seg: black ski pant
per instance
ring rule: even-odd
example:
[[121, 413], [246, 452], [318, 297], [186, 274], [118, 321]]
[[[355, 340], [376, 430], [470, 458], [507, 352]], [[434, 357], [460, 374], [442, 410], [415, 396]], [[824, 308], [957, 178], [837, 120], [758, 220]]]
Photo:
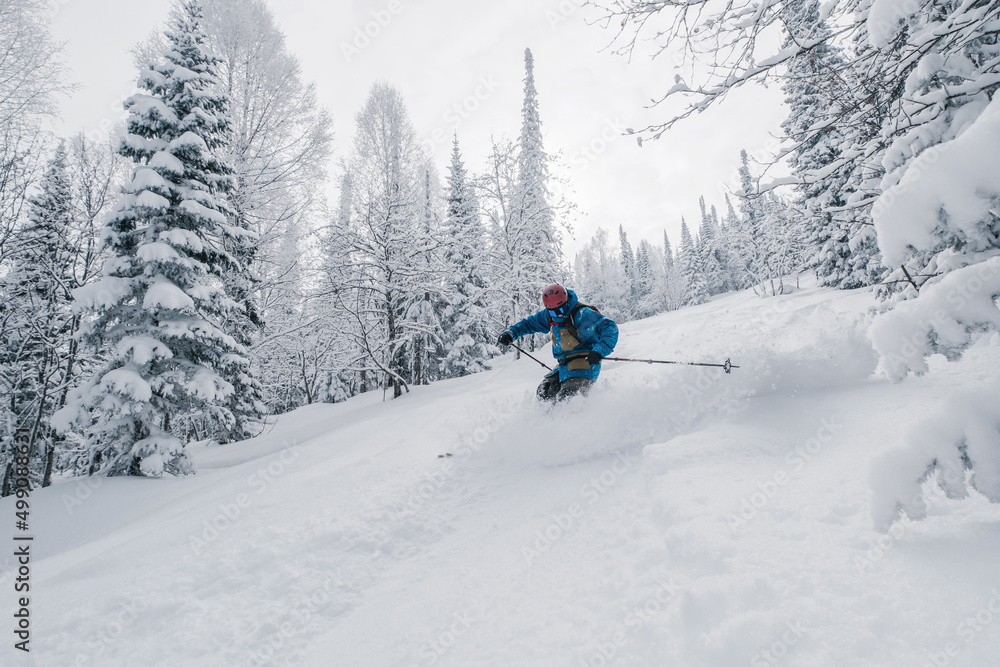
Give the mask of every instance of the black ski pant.
[[575, 395], [585, 395], [593, 385], [593, 381], [587, 378], [577, 377], [571, 377], [562, 382], [559, 382], [558, 371], [552, 371], [544, 377], [543, 381], [537, 388], [536, 393], [539, 399], [545, 401], [559, 402]]

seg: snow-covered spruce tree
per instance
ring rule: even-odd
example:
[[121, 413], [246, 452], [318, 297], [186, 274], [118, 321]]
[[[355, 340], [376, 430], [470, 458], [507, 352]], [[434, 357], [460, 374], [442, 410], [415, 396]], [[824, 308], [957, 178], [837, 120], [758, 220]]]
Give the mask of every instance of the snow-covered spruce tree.
[[651, 256], [654, 252], [648, 240], [642, 239], [637, 246], [635, 269], [634, 288], [636, 305], [635, 310], [636, 317], [641, 318], [651, 316], [657, 312], [656, 306], [651, 298], [655, 280]]
[[530, 241], [522, 250], [533, 255], [530, 272], [521, 284], [518, 299], [521, 310], [526, 311], [537, 304], [538, 295], [544, 286], [560, 278], [562, 274], [561, 240], [557, 227], [549, 189], [550, 169], [550, 158], [544, 149], [537, 93], [534, 76], [534, 60], [530, 49], [525, 49], [524, 59], [525, 63], [524, 98], [521, 115], [522, 123], [517, 156], [517, 181], [514, 223], [530, 236]]
[[[256, 349], [261, 340], [276, 341], [275, 334], [303, 324], [295, 319], [302, 310], [303, 291], [294, 278], [304, 278], [303, 254], [286, 254], [288, 237], [302, 238], [323, 213], [322, 184], [326, 181], [325, 165], [330, 149], [332, 134], [329, 115], [317, 105], [313, 86], [302, 82], [299, 61], [288, 52], [285, 38], [263, 0], [203, 0], [203, 23], [209, 49], [219, 57], [217, 76], [230, 103], [229, 145], [225, 157], [233, 168], [234, 186], [229, 198], [234, 222], [250, 232], [232, 240], [228, 249], [247, 270], [226, 275], [226, 289], [231, 298], [242, 306], [224, 328], [248, 349], [258, 380], [251, 386], [238, 389], [233, 397], [247, 405], [233, 407], [237, 420], [231, 438], [242, 438], [257, 432], [256, 417], [245, 421], [239, 415], [261, 409], [262, 382], [272, 386], [298, 383], [297, 365], [281, 362], [277, 349]], [[135, 50], [140, 67], [156, 59], [163, 50], [163, 39], [154, 36]], [[291, 373], [286, 379], [268, 377], [268, 373]]]
[[486, 369], [486, 363], [492, 356], [493, 340], [486, 300], [487, 287], [483, 259], [486, 238], [477, 199], [461, 155], [457, 134], [454, 138], [446, 192], [447, 209], [442, 231], [444, 254], [450, 288], [447, 293], [450, 301], [443, 324], [447, 338], [444, 371], [448, 377], [463, 376]]
[[73, 243], [77, 212], [73, 199], [73, 187], [65, 142], [60, 142], [40, 184], [40, 192], [30, 199], [27, 220], [14, 234], [10, 271], [0, 281], [0, 320], [0, 387], [8, 398], [2, 407], [5, 425], [0, 435], [2, 443], [4, 478], [2, 494], [9, 495], [12, 462], [10, 437], [22, 430], [30, 451], [32, 485], [46, 486], [51, 476], [54, 451], [49, 419], [58, 406], [73, 369], [69, 348], [76, 322], [70, 310], [75, 250]]
[[732, 290], [739, 290], [748, 287], [750, 283], [747, 273], [741, 263], [742, 259], [737, 249], [740, 226], [740, 217], [737, 213], [729, 193], [725, 194], [726, 214], [720, 225], [720, 234], [719, 247], [720, 253], [724, 258], [727, 283]]
[[663, 263], [665, 268], [673, 268], [674, 264], [674, 252], [667, 233], [664, 229], [663, 242]]
[[196, 436], [189, 426], [208, 421], [218, 432], [232, 429], [236, 420], [230, 408], [235, 378], [249, 374], [249, 362], [241, 345], [222, 328], [236, 304], [226, 295], [223, 282], [226, 272], [244, 270], [226, 248], [227, 242], [243, 231], [229, 223], [227, 196], [232, 187], [232, 170], [225, 161], [227, 118], [225, 97], [217, 92], [216, 59], [206, 51], [199, 4], [190, 0], [176, 7], [165, 35], [170, 47], [161, 60], [140, 75], [139, 86], [146, 91], [127, 99], [128, 131], [119, 151], [135, 163], [131, 181], [106, 223], [105, 235], [112, 254], [101, 280], [75, 291], [76, 304], [93, 318], [86, 335], [87, 342], [106, 353], [109, 363], [86, 385], [79, 404], [58, 413], [53, 423], [63, 428], [92, 416], [92, 422], [84, 424], [93, 446], [92, 474], [154, 476], [193, 473], [193, 463], [184, 450], [186, 441]]
[[[663, 96], [689, 95], [693, 100], [686, 110], [644, 131], [656, 137], [680, 120], [711, 106], [733, 89], [750, 82], [771, 79], [790, 81], [783, 70], [795, 73], [793, 60], [825, 44], [849, 44], [842, 65], [828, 59], [824, 81], [838, 76], [843, 83], [842, 104], [831, 104], [824, 119], [811, 129], [839, 134], [837, 159], [812, 176], [819, 180], [834, 173], [849, 174], [845, 190], [849, 193], [844, 223], [850, 223], [850, 253], [863, 255], [851, 264], [850, 275], [870, 276], [872, 245], [866, 229], [867, 206], [871, 208], [885, 266], [895, 271], [885, 282], [903, 290], [904, 298], [919, 290], [920, 282], [982, 260], [982, 252], [996, 247], [996, 218], [984, 204], [996, 193], [995, 182], [976, 183], [973, 208], [946, 203], [958, 195], [939, 178], [934, 188], [927, 173], [945, 170], [931, 164], [949, 150], [980, 118], [987, 121], [1000, 76], [996, 24], [1000, 17], [1000, 5], [986, 1], [929, 0], [920, 4], [872, 0], [826, 3], [819, 15], [838, 29], [787, 42], [773, 54], [761, 53], [759, 37], [776, 25], [802, 15], [790, 0], [764, 5], [750, 18], [724, 4], [716, 6], [706, 0], [659, 2], [629, 0], [608, 6], [609, 18], [622, 21], [621, 48], [628, 51], [654, 16], [671, 26], [652, 38], [658, 45], [682, 49], [687, 57], [703, 52], [713, 55], [692, 84], [681, 79]], [[990, 170], [969, 169], [970, 183]], [[968, 166], [971, 162], [966, 155], [953, 160]]]
[[625, 315], [625, 320], [635, 319], [636, 313], [636, 301], [635, 268], [636, 258], [623, 226], [619, 224], [619, 253], [624, 281], [624, 300], [621, 307]]
[[[800, 230], [810, 251], [806, 263], [818, 276], [820, 284], [848, 288], [857, 286], [850, 276], [849, 228], [834, 218], [832, 210], [846, 206], [847, 169], [835, 167], [845, 146], [844, 136], [833, 122], [849, 98], [842, 75], [844, 60], [840, 49], [829, 43], [832, 32], [821, 18], [818, 0], [794, 0], [783, 7], [785, 32], [784, 49], [804, 45], [809, 47], [789, 59], [782, 87], [789, 114], [781, 126], [790, 145], [789, 163], [796, 181], [796, 203], [799, 209]], [[825, 170], [833, 164], [832, 172]]]
[[741, 179], [740, 204], [740, 213], [728, 227], [728, 236], [735, 255], [738, 259], [739, 269], [743, 272], [748, 285], [760, 296], [774, 296], [785, 292], [784, 277], [796, 271], [799, 263], [798, 256], [799, 244], [784, 204], [771, 193], [760, 194], [754, 179], [750, 173], [746, 151], [742, 151], [739, 171]]
[[678, 256], [679, 273], [685, 288], [684, 306], [697, 305], [705, 302], [710, 295], [704, 277], [701, 255], [685, 221], [682, 218], [681, 233], [681, 244]]
[[710, 295], [720, 294], [727, 291], [726, 274], [717, 237], [720, 233], [717, 222], [708, 211], [705, 204], [704, 197], [700, 197], [701, 221], [698, 233], [696, 250], [700, 256], [703, 279]]

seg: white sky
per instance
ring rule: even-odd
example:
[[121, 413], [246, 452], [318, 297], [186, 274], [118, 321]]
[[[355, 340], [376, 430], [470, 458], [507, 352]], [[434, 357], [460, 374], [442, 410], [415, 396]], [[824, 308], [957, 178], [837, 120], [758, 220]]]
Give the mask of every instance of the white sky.
[[[723, 209], [724, 184], [733, 183], [741, 147], [753, 154], [772, 148], [784, 111], [779, 90], [747, 89], [727, 99], [722, 107], [684, 122], [658, 140], [638, 147], [633, 137], [618, 137], [619, 127], [642, 127], [666, 116], [666, 111], [643, 107], [673, 84], [674, 67], [667, 56], [654, 61], [639, 53], [630, 62], [603, 50], [613, 34], [587, 22], [594, 10], [577, 8], [584, 0], [507, 0], [489, 3], [455, 0], [268, 0], [293, 52], [302, 62], [305, 79], [316, 83], [320, 101], [334, 114], [335, 162], [350, 151], [354, 116], [363, 104], [372, 81], [384, 79], [401, 90], [418, 133], [431, 145], [435, 131], [446, 139], [433, 145], [433, 156], [443, 176], [449, 161], [452, 129], [457, 129], [467, 168], [480, 169], [492, 135], [516, 139], [520, 126], [524, 47], [532, 48], [545, 146], [550, 153], [561, 152], [579, 214], [565, 246], [569, 260], [600, 225], [614, 232], [623, 223], [633, 247], [641, 237], [660, 245], [664, 228], [676, 245], [682, 215], [694, 226], [699, 221], [698, 196]], [[52, 21], [54, 37], [65, 42], [65, 55], [78, 89], [64, 104], [57, 132], [67, 135], [124, 118], [120, 102], [135, 91], [135, 74], [129, 48], [163, 23], [171, 0], [51, 0], [56, 8]], [[351, 44], [366, 25], [375, 36], [356, 54], [346, 58], [341, 45]], [[379, 25], [373, 12], [380, 13], [385, 26]]]

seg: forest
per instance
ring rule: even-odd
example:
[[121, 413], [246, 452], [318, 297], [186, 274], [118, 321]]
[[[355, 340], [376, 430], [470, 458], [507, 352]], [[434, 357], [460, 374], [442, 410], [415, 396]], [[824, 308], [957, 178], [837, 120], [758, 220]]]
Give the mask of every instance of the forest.
[[[179, 0], [161, 33], [134, 48], [137, 92], [126, 100], [127, 122], [106, 135], [55, 136], [45, 129], [69, 83], [58, 44], [51, 37], [42, 0], [0, 0], [0, 262], [0, 460], [3, 496], [14, 490], [16, 448], [27, 447], [29, 485], [46, 487], [58, 476], [163, 476], [195, 472], [185, 446], [193, 442], [235, 443], [261, 433], [269, 416], [374, 391], [399, 399], [413, 386], [484, 371], [501, 351], [494, 343], [499, 330], [537, 310], [540, 287], [560, 280], [621, 323], [697, 304], [729, 291], [750, 289], [763, 299], [788, 294], [806, 274], [831, 288], [877, 290], [888, 317], [872, 332], [883, 370], [896, 379], [922, 371], [928, 354], [960, 355], [978, 332], [1000, 328], [995, 300], [1000, 291], [1000, 175], [995, 162], [1000, 128], [1000, 4], [983, 0], [897, 0], [622, 1], [603, 8], [619, 53], [629, 53], [641, 39], [684, 51], [672, 87], [662, 91], [663, 123], [625, 131], [639, 141], [651, 141], [745, 85], [780, 85], [788, 111], [777, 161], [790, 165], [791, 176], [775, 179], [744, 151], [732, 158], [740, 180], [721, 212], [701, 199], [701, 219], [683, 221], [679, 238], [629, 239], [620, 221], [608, 221], [573, 258], [562, 250], [574, 204], [561, 194], [539, 104], [551, 92], [536, 90], [533, 53], [526, 47], [519, 136], [494, 138], [483, 171], [470, 170], [456, 133], [449, 164], [434, 164], [397, 88], [376, 80], [335, 153], [332, 123], [264, 0]], [[336, 202], [323, 195], [329, 182], [338, 183]], [[679, 114], [665, 109], [677, 98], [685, 105]], [[776, 51], [760, 46], [778, 34]]]

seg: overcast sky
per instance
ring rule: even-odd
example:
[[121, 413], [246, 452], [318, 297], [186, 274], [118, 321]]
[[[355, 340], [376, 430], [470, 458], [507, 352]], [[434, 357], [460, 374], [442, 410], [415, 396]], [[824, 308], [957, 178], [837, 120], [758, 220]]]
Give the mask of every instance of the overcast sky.
[[[525, 47], [532, 48], [546, 150], [560, 153], [579, 211], [565, 248], [569, 259], [600, 225], [612, 231], [623, 224], [634, 246], [640, 237], [660, 244], [664, 228], [678, 242], [681, 216], [697, 225], [699, 194], [722, 209], [724, 187], [733, 182], [741, 147], [753, 154], [772, 148], [784, 111], [779, 90], [750, 89], [730, 98], [720, 108], [689, 120], [640, 149], [633, 137], [619, 137], [623, 127], [642, 127], [665, 116], [665, 111], [645, 107], [673, 83], [674, 65], [669, 55], [652, 61], [645, 52], [636, 54], [630, 62], [604, 49], [613, 33], [586, 21], [596, 19], [593, 8], [580, 9], [583, 0], [507, 0], [491, 3], [454, 0], [268, 0], [288, 40], [288, 47], [301, 61], [306, 81], [315, 81], [321, 103], [334, 114], [335, 161], [349, 153], [355, 113], [362, 107], [373, 80], [386, 80], [401, 90], [418, 133], [432, 151], [443, 176], [449, 160], [451, 131], [457, 130], [468, 168], [480, 169], [492, 135], [515, 139], [519, 134]], [[79, 90], [64, 102], [58, 132], [67, 135], [124, 118], [121, 101], [136, 90], [130, 47], [164, 24], [170, 0], [52, 0], [57, 7], [52, 24], [56, 39], [66, 42], [65, 55]]]

